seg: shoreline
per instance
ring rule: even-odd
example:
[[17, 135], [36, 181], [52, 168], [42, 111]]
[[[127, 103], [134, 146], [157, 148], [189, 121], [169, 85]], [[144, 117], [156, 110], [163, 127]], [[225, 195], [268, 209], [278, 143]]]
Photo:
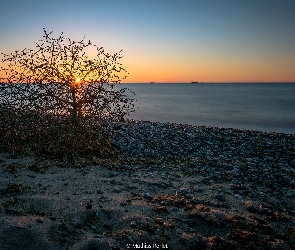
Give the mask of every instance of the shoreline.
[[63, 162], [27, 157], [12, 160], [9, 154], [4, 152], [0, 153], [0, 190], [1, 194], [0, 207], [0, 246], [2, 250], [19, 248], [30, 249], [87, 249], [93, 247], [108, 249], [134, 249], [136, 244], [169, 249], [264, 249], [291, 249], [295, 244], [295, 135], [210, 127], [200, 127], [171, 123], [163, 123], [144, 121], [130, 121], [113, 124], [112, 144], [122, 152], [117, 159], [106, 161], [95, 159], [92, 165], [77, 168], [68, 166]]
[[250, 131], [262, 133], [273, 133], [280, 134], [295, 135], [294, 129], [290, 128], [271, 126], [264, 127], [260, 125], [253, 125], [249, 124], [245, 125], [237, 124], [228, 123], [224, 122], [214, 122], [212, 121], [211, 125], [207, 125], [211, 123], [209, 122], [211, 121], [201, 121], [197, 123], [191, 122], [172, 122], [168, 121], [166, 122], [150, 119], [151, 120], [138, 119], [135, 114], [135, 117], [131, 117], [127, 119], [131, 121], [148, 122], [166, 124], [177, 124], [185, 126], [197, 127], [202, 128], [207, 128], [226, 129], [231, 130]]

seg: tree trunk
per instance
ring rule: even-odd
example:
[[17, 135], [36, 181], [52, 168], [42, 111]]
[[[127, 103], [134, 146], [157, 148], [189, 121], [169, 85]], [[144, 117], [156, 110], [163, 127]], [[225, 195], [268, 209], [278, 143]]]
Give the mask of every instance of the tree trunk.
[[72, 105], [72, 109], [71, 120], [73, 129], [75, 130], [76, 126], [77, 128], [78, 122], [78, 104], [76, 96], [76, 89], [74, 89], [70, 92], [72, 93], [72, 98], [73, 100]]

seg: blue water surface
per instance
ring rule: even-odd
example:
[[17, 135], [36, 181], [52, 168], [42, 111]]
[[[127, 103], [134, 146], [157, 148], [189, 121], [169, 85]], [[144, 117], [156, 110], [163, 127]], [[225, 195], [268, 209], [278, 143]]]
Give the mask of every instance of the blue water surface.
[[136, 93], [135, 97], [138, 108], [135, 113], [131, 114], [129, 118], [141, 120], [146, 120], [162, 122], [171, 122], [201, 126], [235, 128], [249, 130], [255, 130], [267, 132], [278, 132], [295, 134], [295, 84], [278, 83], [276, 84], [259, 83], [235, 84], [231, 83], [177, 84], [139, 84], [122, 84], [121, 87], [127, 87]]

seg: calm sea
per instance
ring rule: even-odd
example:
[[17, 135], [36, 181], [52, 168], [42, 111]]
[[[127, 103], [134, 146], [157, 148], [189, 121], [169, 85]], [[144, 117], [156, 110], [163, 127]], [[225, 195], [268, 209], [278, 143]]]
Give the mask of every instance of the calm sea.
[[231, 128], [269, 132], [279, 132], [293, 134], [295, 133], [295, 84], [268, 84], [264, 83], [258, 84], [235, 84], [229, 83], [215, 84], [159, 84], [122, 84], [121, 86], [128, 88], [136, 93], [135, 97], [138, 108], [135, 113], [131, 114], [128, 118], [143, 120], [189, 124], [200, 126], [205, 126]]

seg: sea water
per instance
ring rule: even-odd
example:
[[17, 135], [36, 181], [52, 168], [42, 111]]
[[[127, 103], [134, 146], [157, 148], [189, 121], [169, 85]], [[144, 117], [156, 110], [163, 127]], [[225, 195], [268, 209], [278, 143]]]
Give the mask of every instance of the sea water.
[[168, 84], [141, 84], [122, 84], [121, 87], [126, 87], [135, 92], [136, 106], [138, 107], [135, 112], [128, 116], [132, 119], [176, 123], [215, 127], [234, 128], [246, 130], [253, 130], [267, 132], [277, 132], [295, 134], [295, 84], [277, 83], [259, 83], [255, 84], [251, 83], [240, 84], [224, 83]]

